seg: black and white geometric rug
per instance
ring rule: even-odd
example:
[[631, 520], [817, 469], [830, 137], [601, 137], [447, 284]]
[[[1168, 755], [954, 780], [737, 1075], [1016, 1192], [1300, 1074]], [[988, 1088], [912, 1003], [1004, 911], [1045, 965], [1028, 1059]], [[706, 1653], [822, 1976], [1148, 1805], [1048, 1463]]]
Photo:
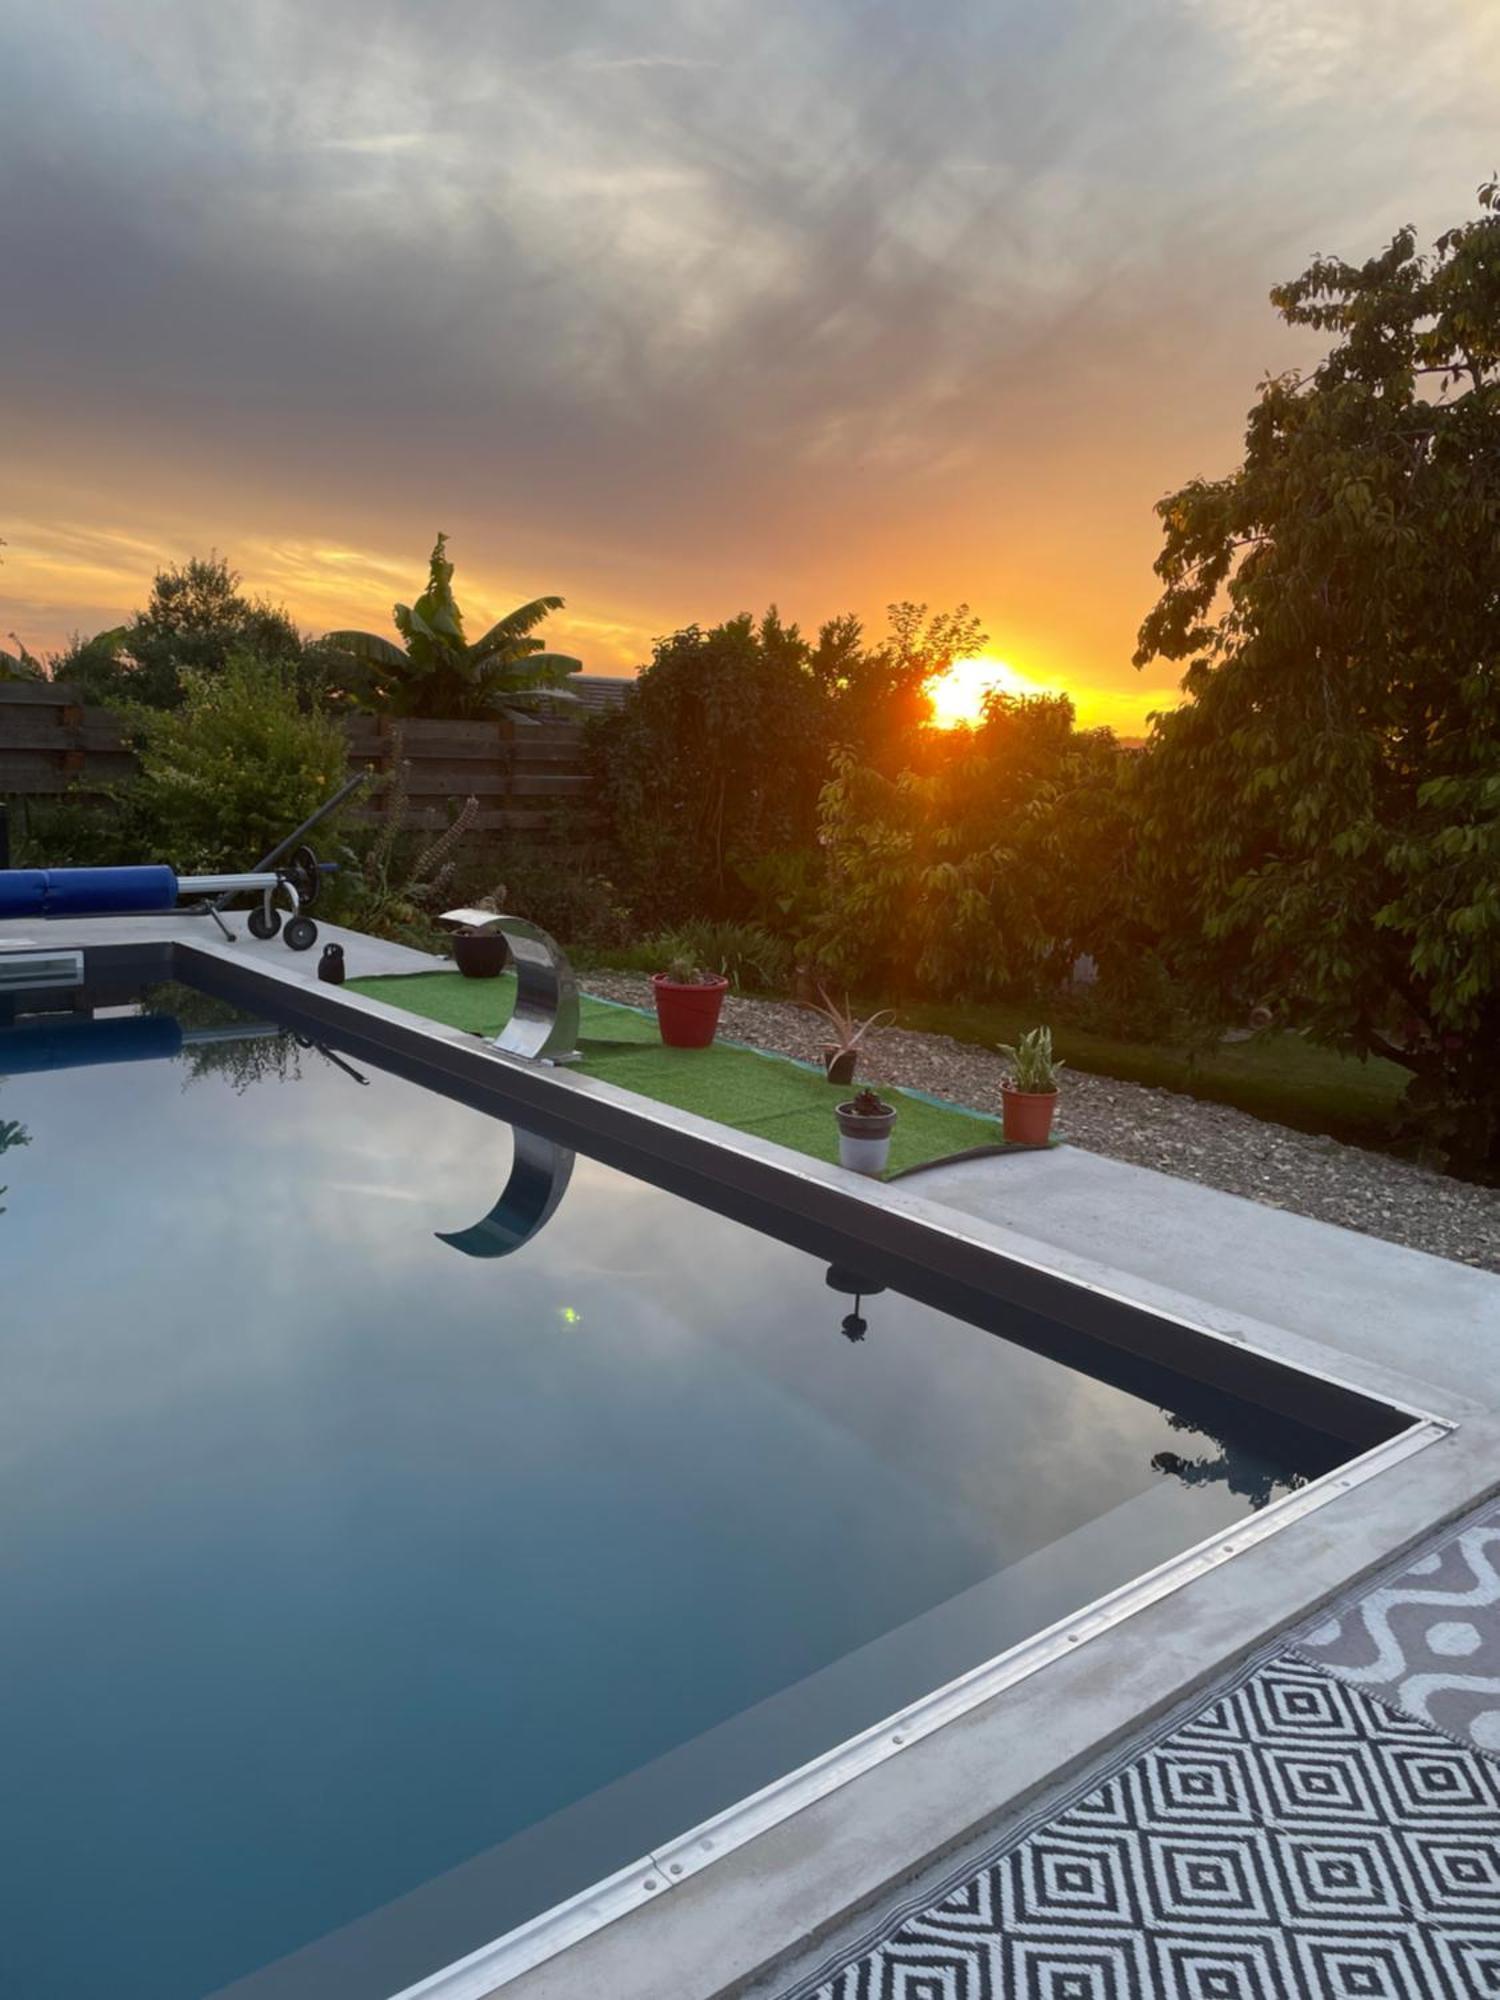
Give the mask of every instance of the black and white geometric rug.
[[[1500, 2000], [1500, 1772], [1486, 1720], [1497, 1704], [1500, 1620], [1483, 1617], [1499, 1594], [1500, 1518], [1470, 1523], [1408, 1573], [1257, 1670], [1042, 1825], [1032, 1826], [926, 1909], [900, 1917], [855, 1960], [800, 1984], [785, 2000], [1456, 2000]], [[1458, 1690], [1447, 1705], [1430, 1677], [1459, 1661], [1462, 1679], [1490, 1684]], [[1410, 1621], [1412, 1591], [1420, 1592], [1425, 1638]], [[1398, 1706], [1403, 1692], [1441, 1720]], [[1481, 1624], [1479, 1646], [1453, 1628]]]

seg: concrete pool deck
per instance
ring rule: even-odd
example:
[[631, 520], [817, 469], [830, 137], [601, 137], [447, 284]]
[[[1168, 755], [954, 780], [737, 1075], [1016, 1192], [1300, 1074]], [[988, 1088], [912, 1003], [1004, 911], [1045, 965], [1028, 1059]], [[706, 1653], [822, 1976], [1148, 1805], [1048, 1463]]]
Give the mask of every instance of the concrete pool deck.
[[[1280, 1530], [1208, 1563], [1201, 1574], [877, 1764], [705, 1868], [699, 1855], [664, 1850], [619, 1904], [629, 1913], [571, 1942], [566, 1919], [549, 1934], [557, 1954], [503, 1982], [513, 1999], [696, 2000], [780, 1988], [878, 1909], [1063, 1788], [1309, 1614], [1500, 1488], [1500, 1278], [1065, 1146], [1049, 1153], [935, 1167], [888, 1188], [859, 1183], [860, 1199], [963, 1235], [970, 1241], [1365, 1391], [1433, 1413], [1455, 1429]], [[69, 924], [0, 923], [0, 944], [25, 937], [47, 947], [171, 941], [219, 960], [248, 962], [290, 983], [316, 983], [317, 949], [301, 958], [275, 942], [224, 944], [206, 922], [124, 917]], [[430, 968], [429, 956], [322, 925], [324, 936], [344, 943], [350, 976]], [[410, 1989], [443, 2000], [481, 2000], [501, 1985], [481, 1962]], [[807, 1184], [849, 1185], [855, 1178], [789, 1154]], [[562, 1075], [559, 1088], [627, 1098], [612, 1087]]]

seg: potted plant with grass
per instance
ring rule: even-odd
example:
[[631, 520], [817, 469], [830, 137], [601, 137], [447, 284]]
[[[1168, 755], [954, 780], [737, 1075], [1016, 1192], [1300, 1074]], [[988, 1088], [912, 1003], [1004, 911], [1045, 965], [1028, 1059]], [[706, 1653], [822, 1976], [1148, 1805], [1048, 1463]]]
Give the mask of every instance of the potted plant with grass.
[[1040, 1026], [1023, 1036], [1016, 1045], [1000, 1045], [999, 1052], [1009, 1061], [1011, 1073], [1002, 1085], [1003, 1127], [1006, 1142], [1037, 1146], [1046, 1145], [1051, 1134], [1058, 1093], [1058, 1074], [1064, 1065], [1053, 1057], [1050, 1027]]
[[875, 1087], [865, 1087], [849, 1100], [838, 1105], [835, 1113], [838, 1126], [840, 1164], [853, 1171], [872, 1176], [883, 1175], [888, 1163], [893, 1129], [897, 1116], [896, 1108], [886, 1102]]
[[[466, 978], [495, 978], [504, 971], [509, 957], [509, 948], [502, 932], [480, 930], [465, 925], [455, 933], [452, 940], [453, 957], [458, 971]], [[501, 904], [497, 898], [504, 898], [504, 889], [482, 898], [475, 904], [474, 909], [500, 914]]]
[[876, 1027], [895, 1018], [892, 1010], [883, 1010], [861, 1021], [853, 1015], [846, 1000], [842, 1008], [832, 1001], [825, 988], [819, 986], [819, 1002], [801, 1003], [820, 1016], [828, 1026], [831, 1038], [823, 1046], [822, 1054], [826, 1077], [829, 1082], [842, 1085], [852, 1084], [855, 1079], [859, 1054], [865, 1036]]
[[714, 1040], [724, 997], [730, 983], [725, 975], [705, 972], [686, 958], [673, 958], [666, 971], [652, 975], [652, 986], [662, 1041], [665, 1045], [682, 1048], [708, 1047]]

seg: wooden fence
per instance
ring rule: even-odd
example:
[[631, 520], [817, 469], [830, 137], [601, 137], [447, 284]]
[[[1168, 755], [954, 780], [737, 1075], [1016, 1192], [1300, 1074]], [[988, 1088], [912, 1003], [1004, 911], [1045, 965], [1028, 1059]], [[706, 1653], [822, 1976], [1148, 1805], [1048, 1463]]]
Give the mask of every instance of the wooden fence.
[[86, 791], [113, 780], [130, 776], [136, 761], [121, 739], [116, 717], [107, 709], [85, 705], [75, 690], [55, 683], [21, 680], [0, 682], [0, 798], [58, 795], [76, 786]]
[[[583, 754], [583, 725], [573, 722], [510, 720], [471, 722], [411, 720], [403, 723], [359, 715], [346, 721], [351, 770], [365, 765], [379, 776], [361, 796], [357, 818], [379, 820], [389, 798], [398, 752], [407, 765], [408, 820], [413, 826], [440, 826], [449, 820], [454, 806], [472, 794], [479, 802], [478, 831], [539, 832], [553, 823], [558, 806], [587, 799], [592, 787]], [[122, 739], [112, 711], [82, 703], [75, 689], [49, 682], [0, 682], [0, 796], [24, 799], [94, 791], [133, 772], [136, 760]]]

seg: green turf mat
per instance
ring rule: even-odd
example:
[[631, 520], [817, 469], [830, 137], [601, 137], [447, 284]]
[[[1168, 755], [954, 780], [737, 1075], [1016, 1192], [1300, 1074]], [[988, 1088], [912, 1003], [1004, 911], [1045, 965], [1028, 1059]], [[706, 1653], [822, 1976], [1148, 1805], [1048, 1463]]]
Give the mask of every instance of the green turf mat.
[[[722, 1040], [703, 1050], [673, 1049], [661, 1044], [655, 1020], [632, 1008], [582, 996], [580, 1022], [581, 1070], [650, 1098], [827, 1161], [837, 1162], [838, 1140], [833, 1108], [847, 1093], [847, 1087], [827, 1084], [820, 1070]], [[515, 996], [514, 976], [472, 981], [453, 971], [351, 979], [349, 989], [454, 1027], [491, 1036], [509, 1019]], [[889, 1171], [894, 1173], [1001, 1140], [998, 1120], [895, 1089], [899, 1110], [893, 1137]]]
[[[348, 989], [385, 1001], [444, 1024], [493, 1037], [509, 1019], [515, 1004], [516, 980], [512, 972], [495, 979], [471, 979], [452, 971], [378, 976], [347, 981]], [[581, 996], [580, 1039], [586, 1043], [620, 1041], [633, 1044], [658, 1043], [656, 1024], [633, 1009]]]

